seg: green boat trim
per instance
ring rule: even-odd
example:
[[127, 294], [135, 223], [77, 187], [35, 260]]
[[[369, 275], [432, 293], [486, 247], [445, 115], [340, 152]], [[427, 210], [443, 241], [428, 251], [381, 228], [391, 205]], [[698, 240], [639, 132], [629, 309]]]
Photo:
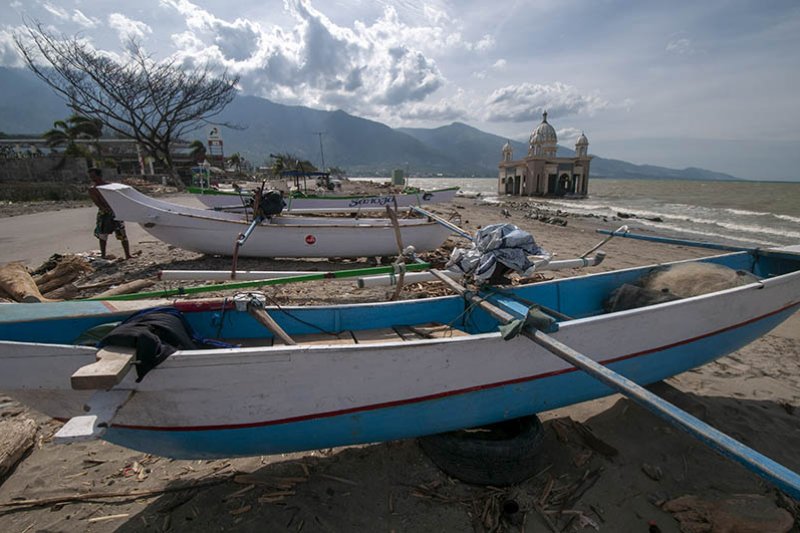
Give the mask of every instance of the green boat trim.
[[[266, 280], [257, 280], [206, 285], [191, 287], [180, 287], [172, 289], [111, 296], [100, 298], [88, 298], [83, 301], [119, 301], [161, 298], [227, 290], [234, 290], [287, 284], [292, 283], [315, 281], [333, 279], [341, 279], [364, 276], [387, 274], [392, 274], [396, 271], [394, 266], [382, 266], [380, 267], [370, 267], [318, 273], [311, 272], [307, 274]], [[405, 270], [410, 272], [427, 270], [431, 267], [430, 262], [405, 264]]]

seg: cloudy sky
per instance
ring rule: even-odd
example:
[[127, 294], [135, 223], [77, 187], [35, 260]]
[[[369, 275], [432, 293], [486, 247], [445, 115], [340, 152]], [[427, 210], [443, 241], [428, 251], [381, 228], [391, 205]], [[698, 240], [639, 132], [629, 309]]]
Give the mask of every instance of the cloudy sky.
[[674, 167], [698, 166], [746, 177], [800, 180], [800, 3], [796, 0], [743, 1], [725, 0], [684, 1], [544, 0], [489, 2], [474, 0], [225, 0], [0, 0], [0, 63], [8, 67], [21, 64], [10, 39], [28, 17], [64, 34], [81, 34], [97, 48], [120, 54], [127, 39], [138, 38], [159, 59], [176, 54], [182, 61], [209, 61], [240, 75], [242, 91], [283, 103], [342, 110], [394, 126], [434, 127], [460, 121], [494, 134], [525, 140], [546, 109], [563, 145], [570, 146], [583, 129], [590, 140], [590, 152], [606, 157]]

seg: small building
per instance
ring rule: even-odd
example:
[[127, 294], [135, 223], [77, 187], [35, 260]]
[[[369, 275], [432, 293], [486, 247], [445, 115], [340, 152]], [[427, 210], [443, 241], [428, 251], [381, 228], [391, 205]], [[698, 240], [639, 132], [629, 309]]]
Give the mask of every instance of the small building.
[[586, 197], [588, 190], [590, 163], [592, 156], [588, 155], [588, 140], [582, 132], [576, 143], [574, 157], [557, 157], [557, 137], [555, 129], [547, 120], [547, 112], [544, 112], [542, 121], [531, 133], [528, 152], [524, 159], [513, 160], [513, 151], [510, 141], [502, 147], [502, 159], [499, 165], [498, 186], [498, 194], [525, 196], [553, 196]]

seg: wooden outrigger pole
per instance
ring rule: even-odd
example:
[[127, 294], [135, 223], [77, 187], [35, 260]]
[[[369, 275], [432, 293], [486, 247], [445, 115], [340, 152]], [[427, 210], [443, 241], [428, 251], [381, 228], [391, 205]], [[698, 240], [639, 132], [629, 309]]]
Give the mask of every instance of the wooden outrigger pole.
[[[736, 440], [614, 371], [598, 363], [547, 334], [532, 327], [524, 327], [521, 334], [572, 365], [581, 370], [640, 405], [693, 436], [719, 453], [741, 464], [793, 498], [800, 499], [800, 475]], [[472, 303], [480, 307], [502, 323], [506, 324], [518, 318], [494, 305], [477, 295], [470, 293], [466, 288], [443, 274], [438, 278]]]
[[[524, 326], [520, 333], [576, 368], [581, 370], [677, 427], [687, 432], [722, 455], [737, 462], [793, 498], [800, 499], [800, 475], [720, 431], [616, 372], [600, 364], [549, 335], [531, 326]], [[438, 270], [430, 270], [433, 274], [454, 291], [473, 304], [481, 308], [503, 324], [507, 324], [520, 318], [502, 309], [469, 290]], [[452, 224], [428, 212], [423, 212], [427, 216], [449, 228]], [[748, 250], [719, 245], [720, 249]], [[627, 236], [621, 231], [614, 236]]]

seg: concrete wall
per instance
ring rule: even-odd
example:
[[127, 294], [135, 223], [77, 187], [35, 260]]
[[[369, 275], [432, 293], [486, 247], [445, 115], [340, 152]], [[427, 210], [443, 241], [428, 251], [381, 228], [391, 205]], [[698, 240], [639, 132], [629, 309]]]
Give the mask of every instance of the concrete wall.
[[0, 183], [7, 182], [55, 182], [68, 184], [88, 183], [87, 171], [88, 167], [85, 158], [67, 158], [63, 166], [59, 170], [54, 170], [61, 158], [57, 156], [41, 156], [43, 157], [0, 159]]

